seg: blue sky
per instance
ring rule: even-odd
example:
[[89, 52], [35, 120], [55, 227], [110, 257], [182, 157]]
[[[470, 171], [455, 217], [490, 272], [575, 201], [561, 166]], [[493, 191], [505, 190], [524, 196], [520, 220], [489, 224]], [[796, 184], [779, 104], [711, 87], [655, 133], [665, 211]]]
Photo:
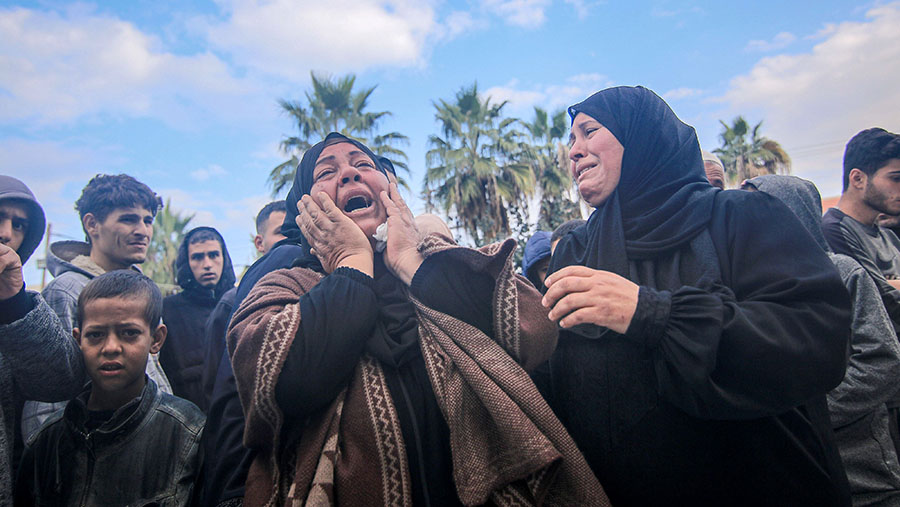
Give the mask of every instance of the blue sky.
[[[484, 95], [509, 102], [506, 112], [529, 120], [535, 105], [550, 109], [565, 107], [606, 86], [643, 84], [663, 96], [683, 120], [696, 127], [703, 147], [718, 147], [719, 122], [743, 113], [752, 122], [763, 120], [763, 134], [781, 142], [794, 160], [794, 174], [813, 180], [826, 197], [840, 193], [840, 160], [844, 144], [855, 132], [874, 125], [900, 132], [900, 3], [876, 2], [727, 2], [492, 0], [449, 2], [414, 0], [269, 1], [265, 0], [76, 2], [0, 2], [0, 173], [14, 175], [30, 185], [44, 206], [58, 240], [83, 236], [72, 204], [89, 178], [96, 173], [129, 173], [148, 184], [181, 211], [197, 213], [193, 225], [212, 225], [223, 232], [237, 267], [252, 262], [253, 216], [271, 197], [265, 182], [269, 170], [286, 158], [277, 145], [294, 127], [278, 108], [278, 98], [300, 99], [309, 86], [309, 70], [336, 75], [356, 73], [358, 86], [378, 86], [370, 101], [370, 108], [394, 113], [381, 127], [408, 135], [412, 187], [417, 195], [424, 171], [427, 136], [437, 131], [432, 103], [475, 81]], [[41, 276], [30, 261], [25, 280], [33, 286]], [[422, 206], [416, 195], [407, 195], [414, 210]]]

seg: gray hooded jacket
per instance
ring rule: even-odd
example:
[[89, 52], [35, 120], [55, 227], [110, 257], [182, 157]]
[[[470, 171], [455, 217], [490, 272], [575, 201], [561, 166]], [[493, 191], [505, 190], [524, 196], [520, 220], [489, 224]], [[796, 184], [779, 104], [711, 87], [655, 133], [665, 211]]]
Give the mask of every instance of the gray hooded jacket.
[[[22, 440], [17, 438], [17, 422], [26, 399], [36, 399], [48, 401], [67, 400], [77, 395], [84, 372], [82, 356], [70, 334], [65, 331], [57, 317], [39, 294], [22, 290], [18, 295], [0, 302], [0, 506], [12, 505], [12, 482], [22, 445]], [[31, 192], [22, 182], [12, 177], [0, 175], [0, 200], [13, 199], [26, 205], [28, 210], [29, 226], [22, 244], [17, 251], [23, 265], [41, 242], [45, 225], [44, 213]]]
[[900, 505], [900, 466], [894, 444], [890, 434], [887, 401], [895, 397], [900, 386], [900, 349], [893, 325], [885, 309], [874, 281], [857, 261], [845, 255], [831, 253], [821, 228], [821, 198], [813, 183], [794, 176], [766, 175], [748, 180], [756, 189], [779, 199], [791, 209], [831, 258], [838, 269], [852, 299], [851, 349], [845, 379], [826, 396], [836, 439], [849, 481], [854, 505]]

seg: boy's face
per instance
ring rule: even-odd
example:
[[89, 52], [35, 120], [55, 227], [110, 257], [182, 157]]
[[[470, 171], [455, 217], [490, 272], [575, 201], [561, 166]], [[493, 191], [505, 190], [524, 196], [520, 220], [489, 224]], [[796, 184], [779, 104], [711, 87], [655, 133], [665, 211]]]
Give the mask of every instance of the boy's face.
[[29, 220], [27, 207], [24, 203], [9, 199], [4, 200], [0, 200], [0, 242], [8, 246], [13, 250], [18, 252], [19, 247], [21, 246], [28, 231]]
[[92, 299], [85, 305], [81, 327], [73, 330], [73, 334], [79, 343], [88, 373], [92, 381], [92, 390], [88, 405], [90, 410], [114, 410], [140, 395], [145, 383], [144, 375], [149, 353], [157, 353], [165, 340], [166, 328], [163, 324], [153, 330], [143, 317], [147, 301], [143, 298], [115, 298]]
[[264, 223], [263, 228], [261, 233], [256, 235], [254, 239], [255, 246], [259, 253], [264, 254], [268, 252], [277, 242], [287, 238], [280, 232], [285, 218], [286, 213], [283, 211], [273, 211]]
[[214, 288], [217, 284], [222, 274], [224, 261], [221, 246], [219, 242], [215, 240], [207, 240], [188, 245], [188, 253], [189, 265], [195, 280], [202, 286], [208, 288]]
[[146, 260], [147, 250], [153, 235], [153, 215], [145, 207], [118, 208], [109, 213], [105, 219], [101, 222], [90, 213], [86, 214], [83, 221], [91, 240], [92, 251], [96, 249], [107, 259], [114, 264], [123, 267], [138, 263], [142, 263]]

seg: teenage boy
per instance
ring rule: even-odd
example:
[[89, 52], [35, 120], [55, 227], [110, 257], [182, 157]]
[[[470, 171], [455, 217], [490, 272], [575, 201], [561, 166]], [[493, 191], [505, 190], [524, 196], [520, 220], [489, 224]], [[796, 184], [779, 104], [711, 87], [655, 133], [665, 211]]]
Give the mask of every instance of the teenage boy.
[[84, 374], [83, 359], [72, 336], [64, 330], [55, 314], [39, 294], [25, 290], [22, 267], [40, 243], [44, 233], [45, 221], [44, 212], [26, 185], [12, 177], [0, 175], [0, 505], [12, 505], [12, 485], [22, 448], [22, 441], [16, 428], [24, 400], [29, 398], [50, 401], [69, 400], [80, 391]]
[[166, 338], [166, 327], [161, 322], [162, 298], [158, 288], [149, 278], [131, 270], [116, 270], [96, 277], [80, 293], [77, 308], [77, 327], [72, 331], [79, 344], [91, 383], [60, 412], [54, 414], [29, 443], [24, 453], [16, 487], [16, 503], [23, 505], [189, 505], [202, 464], [200, 442], [205, 418], [200, 410], [190, 402], [159, 391], [155, 383], [144, 374], [149, 355], [159, 351]]
[[[77, 302], [80, 292], [91, 279], [108, 271], [124, 269], [139, 271], [137, 264], [144, 263], [153, 231], [153, 220], [161, 204], [160, 198], [146, 185], [127, 175], [96, 175], [85, 187], [75, 204], [85, 233], [86, 241], [62, 241], [51, 244], [47, 267], [55, 277], [42, 292], [42, 296], [59, 317], [70, 336], [75, 323]], [[25, 405], [22, 421], [22, 433], [26, 442], [52, 413], [61, 409], [65, 404], [48, 404], [29, 401]], [[163, 392], [173, 392], [155, 354], [147, 363], [147, 372]]]
[[207, 404], [202, 382], [203, 366], [207, 351], [206, 322], [218, 302], [227, 291], [233, 288], [236, 279], [229, 254], [221, 235], [212, 227], [197, 227], [186, 234], [179, 248], [176, 260], [176, 280], [183, 290], [179, 293], [166, 297], [163, 306], [163, 319], [169, 330], [169, 339], [159, 355], [160, 362], [170, 381], [175, 395], [191, 401], [205, 411]]

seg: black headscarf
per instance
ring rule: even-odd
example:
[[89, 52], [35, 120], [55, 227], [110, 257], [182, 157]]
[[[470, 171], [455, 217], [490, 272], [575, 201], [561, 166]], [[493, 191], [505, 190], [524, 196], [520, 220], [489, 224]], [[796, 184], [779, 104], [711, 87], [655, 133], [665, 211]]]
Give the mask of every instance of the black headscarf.
[[568, 265], [580, 265], [613, 272], [625, 277], [629, 275], [628, 260], [650, 259], [686, 244], [706, 227], [711, 217], [715, 195], [719, 190], [711, 186], [706, 179], [700, 148], [694, 129], [681, 121], [661, 98], [648, 89], [639, 86], [609, 88], [596, 93], [584, 101], [568, 108], [573, 121], [577, 113], [585, 113], [606, 127], [624, 147], [619, 184], [608, 199], [597, 207], [584, 227], [578, 228], [562, 240], [554, 253], [548, 274]]
[[381, 159], [362, 143], [338, 133], [332, 132], [322, 141], [313, 146], [305, 152], [296, 170], [292, 186], [285, 200], [286, 204], [286, 213], [281, 232], [287, 237], [277, 245], [288, 244], [299, 245], [302, 249], [301, 255], [294, 261], [293, 266], [304, 267], [321, 271], [321, 265], [317, 258], [311, 254], [309, 245], [296, 223], [296, 219], [298, 215], [297, 204], [303, 195], [308, 195], [313, 185], [314, 168], [321, 153], [327, 146], [345, 142], [354, 144], [373, 161], [377, 170], [388, 176]]
[[746, 181], [759, 191], [770, 195], [778, 199], [794, 212], [822, 249], [828, 252], [832, 251], [825, 238], [822, 228], [822, 208], [821, 197], [817, 188], [812, 182], [795, 176], [783, 175], [762, 175]]

